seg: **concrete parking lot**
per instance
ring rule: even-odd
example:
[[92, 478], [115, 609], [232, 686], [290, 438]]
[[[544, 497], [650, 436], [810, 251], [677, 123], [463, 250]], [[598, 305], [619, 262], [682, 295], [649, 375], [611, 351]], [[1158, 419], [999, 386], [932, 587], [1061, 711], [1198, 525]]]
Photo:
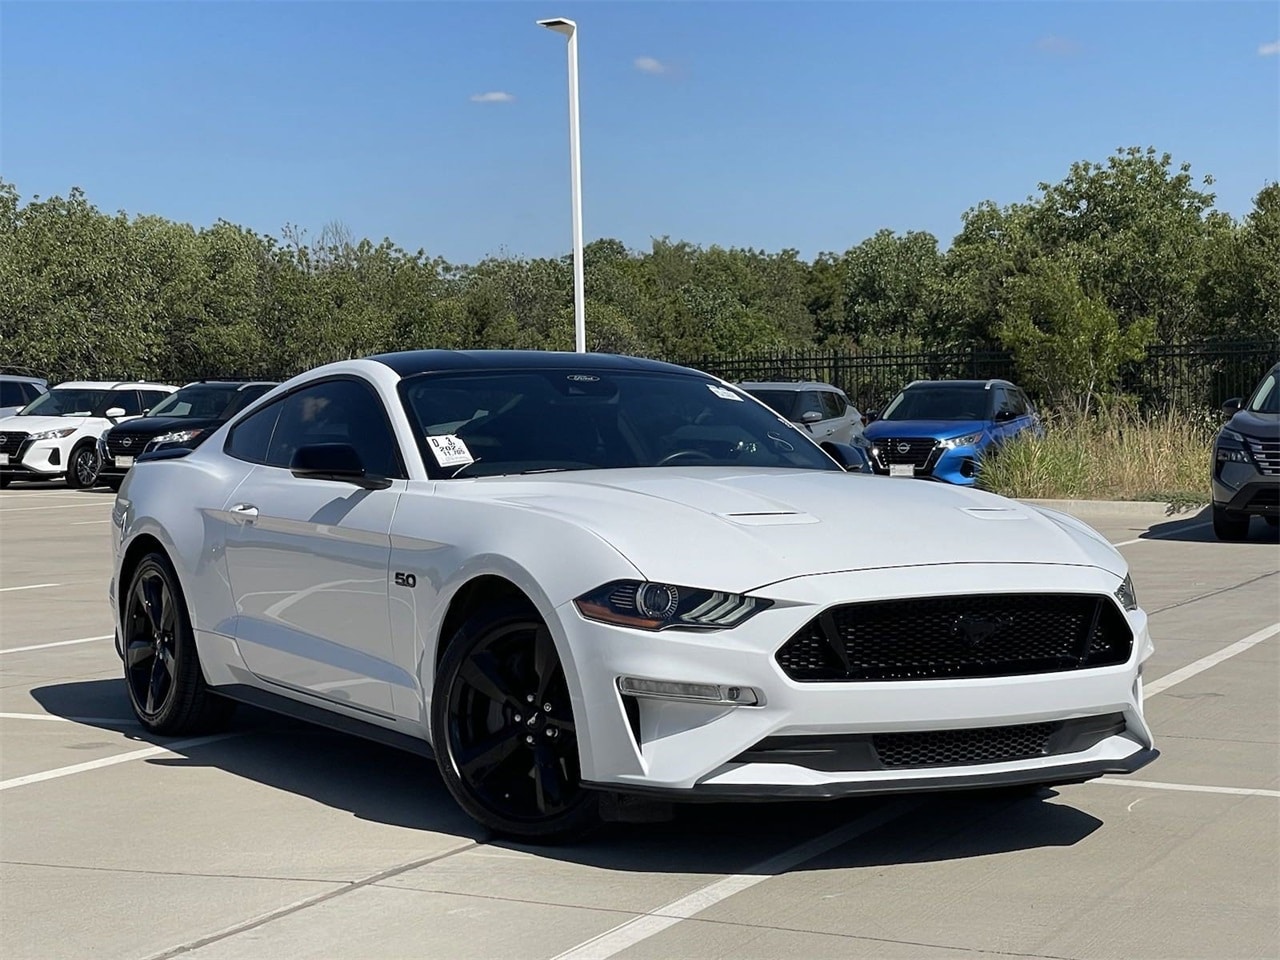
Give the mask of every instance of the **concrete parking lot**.
[[1126, 554], [1158, 647], [1146, 670], [1147, 710], [1163, 756], [1137, 774], [1023, 796], [981, 793], [801, 804], [688, 807], [666, 825], [615, 825], [580, 846], [536, 848], [491, 841], [455, 808], [429, 761], [247, 709], [229, 734], [176, 742], [152, 741], [132, 722], [111, 642], [108, 605], [110, 493], [15, 485], [0, 493], [0, 951], [5, 958], [604, 957], [955, 957], [981, 955], [1069, 958], [1278, 957], [1280, 948], [1280, 554], [1275, 533], [1257, 520], [1249, 543], [1216, 543], [1204, 514], [1167, 519], [1142, 512], [1081, 513]]

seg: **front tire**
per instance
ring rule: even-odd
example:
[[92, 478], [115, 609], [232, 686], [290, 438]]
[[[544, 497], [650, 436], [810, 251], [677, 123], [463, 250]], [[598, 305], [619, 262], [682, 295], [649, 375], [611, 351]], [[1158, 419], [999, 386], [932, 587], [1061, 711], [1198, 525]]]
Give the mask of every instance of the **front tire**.
[[206, 732], [221, 727], [234, 711], [234, 704], [212, 693], [205, 683], [184, 598], [173, 566], [162, 552], [147, 554], [136, 567], [124, 599], [122, 619], [125, 681], [132, 709], [139, 722], [151, 733], [166, 736]]
[[1215, 504], [1212, 509], [1212, 520], [1214, 532], [1218, 539], [1224, 541], [1239, 541], [1247, 539], [1250, 519], [1248, 515], [1235, 514]]
[[526, 841], [557, 842], [578, 837], [599, 823], [599, 794], [581, 787], [576, 727], [564, 673], [551, 633], [530, 606], [501, 603], [472, 616], [450, 640], [435, 679], [431, 714], [434, 749], [446, 787], [465, 812], [489, 830]]
[[92, 487], [96, 484], [101, 465], [101, 459], [93, 443], [83, 442], [73, 449], [67, 465], [66, 478], [67, 486], [73, 489], [82, 489]]

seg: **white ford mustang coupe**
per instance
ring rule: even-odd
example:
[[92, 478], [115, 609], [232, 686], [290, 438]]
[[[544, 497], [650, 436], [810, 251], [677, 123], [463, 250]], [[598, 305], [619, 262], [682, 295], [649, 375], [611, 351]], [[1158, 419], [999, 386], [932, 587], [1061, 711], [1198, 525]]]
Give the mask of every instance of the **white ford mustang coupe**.
[[138, 458], [114, 506], [112, 602], [128, 694], [140, 723], [157, 735], [187, 734], [221, 725], [240, 700], [435, 756], [449, 791], [472, 818], [497, 832], [530, 840], [574, 837], [600, 819], [678, 801], [845, 797], [853, 794], [1075, 782], [1138, 769], [1157, 756], [1143, 713], [1141, 666], [1153, 648], [1122, 556], [1093, 530], [1072, 518], [968, 488], [845, 472], [839, 456], [733, 385], [690, 369], [635, 358], [545, 352], [413, 351], [329, 364], [279, 385], [193, 450], [161, 451]]

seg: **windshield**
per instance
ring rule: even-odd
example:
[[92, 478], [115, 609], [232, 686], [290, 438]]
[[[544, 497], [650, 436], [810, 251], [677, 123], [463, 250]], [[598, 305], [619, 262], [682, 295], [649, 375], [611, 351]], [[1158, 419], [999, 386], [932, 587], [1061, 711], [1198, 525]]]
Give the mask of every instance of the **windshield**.
[[111, 391], [104, 389], [69, 388], [64, 389], [55, 387], [32, 402], [19, 412], [18, 416], [48, 416], [57, 417], [94, 415]]
[[415, 428], [427, 467], [434, 477], [478, 476], [549, 471], [672, 466], [774, 467], [840, 471], [840, 467], [798, 429], [735, 390], [700, 377], [661, 373], [564, 370], [519, 371], [424, 375], [403, 381], [399, 390]]
[[168, 396], [153, 408], [147, 416], [152, 417], [218, 419], [236, 397], [236, 385], [217, 385], [201, 384], [184, 387]]
[[798, 393], [794, 391], [762, 389], [751, 389], [746, 392], [767, 405], [781, 415], [789, 420], [795, 420], [794, 413]]
[[1277, 385], [1278, 374], [1280, 371], [1272, 370], [1264, 379], [1248, 403], [1247, 410], [1257, 413], [1274, 414], [1280, 413], [1280, 389]]
[[988, 420], [990, 392], [980, 386], [958, 386], [954, 387], [939, 387], [909, 388], [898, 395], [879, 418], [888, 421], [929, 420]]

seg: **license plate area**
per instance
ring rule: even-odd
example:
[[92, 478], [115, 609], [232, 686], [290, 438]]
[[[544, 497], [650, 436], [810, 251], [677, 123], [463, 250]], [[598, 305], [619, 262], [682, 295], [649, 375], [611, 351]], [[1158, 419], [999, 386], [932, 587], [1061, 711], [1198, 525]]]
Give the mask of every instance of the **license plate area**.
[[117, 456], [115, 459], [115, 465], [119, 468], [128, 468], [132, 466], [134, 462], [134, 456]]
[[889, 467], [889, 475], [899, 477], [913, 477], [915, 470], [914, 466], [910, 464], [891, 464]]
[[10, 461], [9, 454], [5, 453], [0, 453], [0, 465], [9, 465]]

